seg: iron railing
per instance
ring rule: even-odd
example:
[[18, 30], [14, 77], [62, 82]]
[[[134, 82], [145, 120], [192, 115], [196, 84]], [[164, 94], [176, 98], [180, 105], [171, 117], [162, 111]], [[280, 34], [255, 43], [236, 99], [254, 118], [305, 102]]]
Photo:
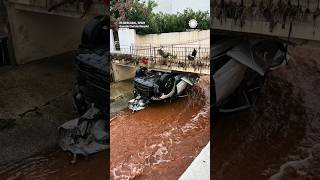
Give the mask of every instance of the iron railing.
[[154, 69], [166, 71], [179, 71], [196, 73], [203, 74], [210, 74], [210, 48], [199, 45], [161, 45], [159, 46], [129, 46], [125, 48], [121, 48], [119, 52], [114, 52], [111, 54], [112, 62], [117, 64], [131, 66], [143, 66]]

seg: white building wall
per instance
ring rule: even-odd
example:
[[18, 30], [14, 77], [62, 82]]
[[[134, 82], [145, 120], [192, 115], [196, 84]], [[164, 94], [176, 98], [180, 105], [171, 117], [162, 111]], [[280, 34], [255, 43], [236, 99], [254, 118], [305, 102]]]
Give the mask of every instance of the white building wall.
[[115, 50], [115, 44], [114, 39], [113, 32], [110, 28], [110, 52], [114, 52]]
[[120, 48], [122, 52], [125, 52], [130, 53], [130, 45], [131, 47], [134, 43], [135, 45], [135, 39], [136, 31], [133, 29], [119, 29], [118, 34], [119, 34]]
[[120, 52], [115, 49], [115, 46], [114, 37], [111, 29], [110, 32], [110, 51], [113, 52], [122, 53], [126, 53], [131, 54], [130, 47], [135, 44], [135, 41], [136, 33], [134, 29], [119, 29], [118, 32], [119, 39], [120, 45]]

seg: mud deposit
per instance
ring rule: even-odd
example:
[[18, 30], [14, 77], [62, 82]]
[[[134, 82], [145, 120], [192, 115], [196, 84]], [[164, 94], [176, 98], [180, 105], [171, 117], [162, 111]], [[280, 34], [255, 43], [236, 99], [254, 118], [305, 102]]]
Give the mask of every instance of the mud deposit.
[[144, 110], [134, 113], [127, 111], [121, 113], [112, 118], [110, 126], [111, 130], [110, 175], [112, 180], [127, 179], [150, 179], [154, 180], [161, 179], [178, 179], [199, 153], [209, 140], [209, 77], [201, 78], [198, 86], [195, 86], [190, 96], [170, 102], [160, 102], [151, 105]]
[[241, 179], [239, 180], [256, 179], [284, 180], [291, 179], [297, 180], [312, 179], [320, 179], [320, 53], [319, 49], [310, 49], [296, 48], [291, 51], [292, 58], [288, 65], [269, 73], [261, 94], [258, 98], [256, 105], [253, 109], [243, 112], [231, 114], [219, 114], [217, 122], [213, 125], [214, 139], [213, 151], [215, 158], [213, 158], [212, 173], [216, 180]]
[[105, 152], [101, 152], [97, 154], [91, 156], [90, 155], [88, 161], [83, 158], [79, 158], [77, 164], [70, 164], [71, 157], [64, 152], [57, 151], [48, 154], [36, 156], [26, 159], [20, 162], [0, 167], [0, 179], [15, 180], [35, 180], [33, 179], [42, 180], [62, 180], [66, 179], [71, 180], [106, 180], [109, 176], [108, 171], [109, 151]]

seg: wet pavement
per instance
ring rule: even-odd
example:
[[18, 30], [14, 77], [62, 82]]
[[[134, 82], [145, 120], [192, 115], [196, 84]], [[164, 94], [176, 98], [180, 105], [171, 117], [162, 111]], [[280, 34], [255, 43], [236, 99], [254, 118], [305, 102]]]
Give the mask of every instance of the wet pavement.
[[155, 180], [160, 179], [178, 179], [204, 147], [209, 142], [209, 129], [210, 125], [209, 118], [209, 77], [202, 77], [198, 86], [195, 86], [189, 97], [183, 98], [169, 102], [161, 102], [152, 104], [144, 110], [134, 113], [130, 111], [126, 110], [112, 117], [110, 125], [111, 140], [110, 165], [110, 175], [112, 180], [129, 179], [151, 179]]
[[0, 165], [22, 160], [56, 146], [57, 136], [57, 128], [65, 122], [78, 116], [72, 104], [72, 88], [74, 83], [76, 72], [73, 64], [74, 56], [74, 52], [51, 57], [30, 63], [14, 67], [10, 66], [4, 66], [0, 68]]
[[320, 67], [320, 54], [319, 49], [312, 49], [296, 48], [290, 50], [293, 57], [287, 66], [282, 67], [268, 74], [263, 90], [259, 96], [255, 107], [250, 110], [231, 114], [219, 114], [217, 122], [212, 125], [214, 142], [212, 146], [214, 157], [212, 162], [211, 171], [216, 180], [245, 180], [250, 179], [291, 180], [320, 179]]
[[70, 164], [71, 156], [69, 156], [64, 152], [57, 150], [57, 151], [31, 157], [17, 163], [12, 164], [8, 164], [4, 166], [0, 167], [0, 175], [1, 179], [16, 180], [31, 180], [35, 179], [40, 180], [61, 180], [65, 179], [72, 180], [106, 180], [109, 176], [108, 172], [109, 166], [108, 167], [109, 161], [109, 151], [103, 152], [90, 156], [88, 160], [86, 160], [83, 158], [79, 158], [77, 164]]

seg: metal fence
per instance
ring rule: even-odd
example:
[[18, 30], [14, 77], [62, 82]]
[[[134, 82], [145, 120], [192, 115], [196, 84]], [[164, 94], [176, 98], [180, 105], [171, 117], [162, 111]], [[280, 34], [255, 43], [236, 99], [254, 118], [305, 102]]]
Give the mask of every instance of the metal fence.
[[130, 46], [125, 48], [121, 48], [119, 52], [112, 53], [112, 61], [118, 64], [136, 66], [143, 66], [160, 70], [169, 70], [198, 73], [203, 74], [209, 74], [210, 70], [210, 48], [199, 45], [161, 45], [156, 47], [154, 46]]

